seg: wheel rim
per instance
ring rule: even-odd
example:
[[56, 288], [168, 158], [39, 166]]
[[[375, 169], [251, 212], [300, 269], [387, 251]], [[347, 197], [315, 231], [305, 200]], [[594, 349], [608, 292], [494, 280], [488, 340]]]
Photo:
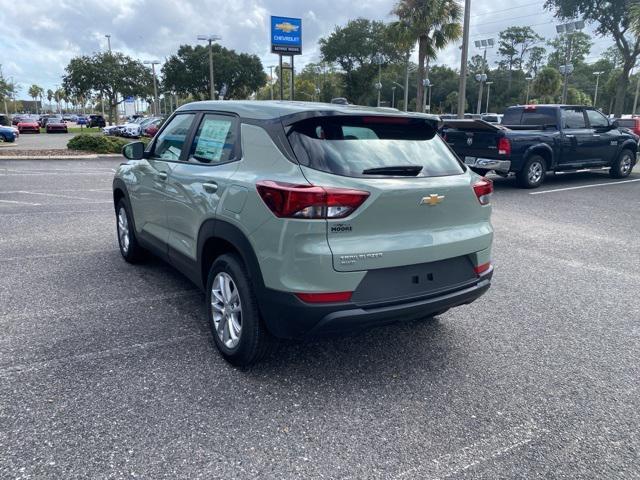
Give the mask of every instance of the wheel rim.
[[622, 159], [620, 166], [620, 170], [621, 174], [625, 175], [631, 171], [632, 161], [631, 155], [625, 154]]
[[529, 182], [534, 184], [539, 182], [541, 180], [543, 173], [543, 168], [541, 162], [533, 162], [530, 166], [528, 172], [528, 176]]
[[214, 279], [211, 290], [211, 302], [213, 321], [216, 332], [220, 341], [228, 348], [232, 349], [239, 343], [242, 330], [242, 305], [238, 289], [232, 277], [227, 272], [219, 272]]
[[119, 242], [122, 250], [125, 255], [128, 251], [130, 242], [129, 229], [128, 222], [125, 209], [121, 207], [118, 213], [117, 223]]

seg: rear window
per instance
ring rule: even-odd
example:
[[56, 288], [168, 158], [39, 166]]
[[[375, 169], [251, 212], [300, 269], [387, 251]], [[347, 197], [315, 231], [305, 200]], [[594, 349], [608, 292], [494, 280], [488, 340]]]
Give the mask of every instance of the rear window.
[[556, 110], [548, 108], [535, 108], [531, 109], [519, 108], [511, 108], [506, 110], [502, 119], [502, 124], [505, 125], [545, 126], [557, 126]]
[[294, 124], [289, 134], [289, 140], [300, 163], [314, 169], [338, 175], [353, 177], [407, 176], [426, 177], [454, 175], [463, 173], [463, 167], [436, 133], [433, 122], [417, 118], [372, 116], [368, 117], [344, 116], [346, 117], [323, 117], [308, 119]]

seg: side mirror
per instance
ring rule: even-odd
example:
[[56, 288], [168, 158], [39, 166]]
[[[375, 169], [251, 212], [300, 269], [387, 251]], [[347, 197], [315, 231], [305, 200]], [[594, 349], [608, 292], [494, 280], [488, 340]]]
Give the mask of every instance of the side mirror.
[[123, 147], [122, 152], [124, 157], [130, 160], [139, 160], [144, 158], [145, 143], [138, 141], [134, 142], [128, 144]]
[[612, 122], [610, 122], [610, 125], [611, 129], [618, 129], [620, 126], [618, 121], [617, 119]]

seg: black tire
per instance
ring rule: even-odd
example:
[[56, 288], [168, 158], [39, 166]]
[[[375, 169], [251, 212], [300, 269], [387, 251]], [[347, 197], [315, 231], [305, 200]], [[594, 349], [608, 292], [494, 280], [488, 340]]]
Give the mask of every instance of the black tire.
[[[118, 203], [116, 209], [116, 224], [118, 241], [121, 255], [128, 263], [136, 264], [143, 260], [145, 256], [145, 251], [139, 244], [135, 235], [135, 229], [133, 225], [131, 212], [129, 207], [125, 200], [121, 199]], [[123, 235], [123, 227], [127, 227], [127, 236]], [[123, 211], [126, 222], [122, 221], [120, 216]]]
[[546, 173], [546, 163], [543, 157], [536, 155], [532, 155], [526, 162], [522, 169], [516, 173], [516, 182], [519, 187], [530, 189], [539, 187], [544, 181]]
[[[230, 363], [236, 366], [248, 366], [261, 360], [275, 345], [275, 339], [269, 334], [259, 314], [255, 293], [242, 261], [235, 254], [225, 254], [218, 257], [213, 263], [208, 274], [206, 295], [207, 311], [208, 318], [215, 344], [222, 356]], [[220, 275], [223, 279], [230, 278], [229, 291], [237, 294], [237, 301], [231, 300], [227, 303], [220, 300], [220, 294], [222, 290], [217, 282], [215, 286], [216, 294], [214, 294], [214, 280], [219, 283]], [[221, 307], [234, 309], [236, 322], [222, 315], [219, 308], [215, 310], [216, 315], [223, 316], [216, 321], [214, 317], [214, 307], [212, 303], [212, 296], [216, 299], [215, 303]], [[236, 344], [230, 346], [234, 340], [231, 336], [231, 330], [238, 339]], [[240, 331], [235, 330], [234, 324], [240, 326]], [[236, 312], [239, 304], [240, 311]]]
[[613, 163], [609, 171], [609, 175], [613, 178], [619, 179], [628, 177], [631, 173], [633, 169], [635, 161], [635, 157], [633, 152], [628, 149], [623, 149], [616, 160]]

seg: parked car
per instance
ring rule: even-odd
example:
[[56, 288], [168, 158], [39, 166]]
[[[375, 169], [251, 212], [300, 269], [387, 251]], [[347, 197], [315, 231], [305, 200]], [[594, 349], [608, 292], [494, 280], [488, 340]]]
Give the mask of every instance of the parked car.
[[89, 119], [88, 126], [90, 128], [96, 127], [103, 128], [107, 125], [106, 124], [104, 117], [101, 115], [89, 115]]
[[141, 126], [150, 119], [140, 116], [139, 116], [132, 121], [123, 125], [119, 132], [120, 136], [131, 138], [139, 138], [141, 135]]
[[102, 128], [103, 135], [104, 134], [110, 136], [119, 136], [121, 131], [124, 127], [124, 125], [114, 125], [110, 126], [106, 126]]
[[84, 116], [81, 115], [77, 117], [76, 122], [77, 125], [88, 125], [88, 118]]
[[12, 125], [13, 125], [17, 126], [22, 120], [28, 118], [28, 115], [13, 115], [11, 121]]
[[547, 171], [567, 171], [594, 168], [608, 168], [612, 178], [623, 178], [630, 174], [635, 164], [638, 147], [638, 136], [620, 128], [617, 122], [612, 122], [597, 110], [591, 107], [570, 105], [527, 105], [510, 107], [505, 112], [501, 125], [493, 125], [483, 121], [446, 120], [444, 134], [447, 142], [466, 164], [480, 174], [486, 174], [490, 169], [507, 176], [509, 172], [515, 173], [518, 185], [524, 188], [536, 188], [542, 184]]
[[18, 138], [19, 134], [14, 128], [5, 126], [0, 126], [0, 142], [7, 142], [11, 143], [13, 142]]
[[640, 136], [640, 117], [632, 117], [630, 118], [620, 118], [615, 120], [621, 128], [625, 128], [629, 130], [635, 134]]
[[436, 133], [438, 117], [332, 104], [238, 101], [190, 103], [181, 107], [168, 119], [146, 150], [142, 142], [129, 143], [122, 151], [128, 162], [119, 166], [112, 186], [120, 251], [126, 262], [137, 262], [148, 250], [171, 262], [206, 292], [208, 318], [218, 350], [229, 362], [244, 366], [260, 359], [275, 338], [303, 338], [371, 327], [400, 319], [407, 320], [436, 315], [458, 305], [469, 304], [488, 290], [493, 272], [491, 261], [492, 226], [490, 222], [492, 182], [479, 176], [459, 161]]
[[47, 124], [52, 121], [55, 123], [56, 122], [62, 122], [63, 120], [61, 115], [57, 114], [52, 114], [48, 115], [42, 116], [39, 122], [41, 127], [42, 128], [46, 128]]
[[40, 133], [40, 126], [37, 120], [26, 117], [23, 117], [17, 125], [20, 134], [30, 132], [34, 133]]
[[55, 118], [49, 118], [46, 124], [46, 133], [68, 133], [68, 129], [67, 125], [63, 119]]
[[502, 120], [503, 115], [501, 114], [487, 113], [481, 115], [481, 120], [485, 121], [492, 124], [500, 124]]
[[7, 127], [12, 125], [12, 123], [10, 119], [7, 115], [3, 114], [0, 114], [0, 126], [7, 126]]
[[164, 122], [164, 118], [155, 118], [150, 122], [142, 128], [142, 135], [146, 137], [153, 137], [158, 131]]

